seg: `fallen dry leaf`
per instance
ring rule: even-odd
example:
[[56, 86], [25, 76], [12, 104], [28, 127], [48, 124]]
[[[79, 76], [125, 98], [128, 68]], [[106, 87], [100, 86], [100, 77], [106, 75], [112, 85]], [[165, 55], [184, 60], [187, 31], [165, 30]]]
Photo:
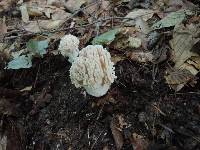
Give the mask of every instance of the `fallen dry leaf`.
[[199, 71], [200, 62], [199, 60], [200, 56], [196, 53], [192, 51], [191, 50], [195, 44], [199, 41], [198, 35], [200, 32], [199, 24], [195, 25], [196, 24], [192, 24], [184, 26], [183, 24], [178, 24], [180, 25], [175, 26], [173, 37], [173, 38], [170, 42], [170, 44], [173, 50], [173, 61], [175, 62], [174, 71], [169, 71], [167, 76], [165, 76], [165, 78], [170, 87], [177, 91], [181, 90], [184, 86], [188, 83], [193, 86], [196, 82], [196, 80], [195, 76]]
[[111, 150], [108, 148], [110, 147], [106, 145], [106, 146], [103, 147], [103, 150]]
[[119, 127], [118, 128], [121, 132], [122, 130], [122, 129], [127, 127], [128, 125], [125, 120], [124, 116], [122, 115], [117, 115], [118, 123]]
[[42, 16], [43, 14], [43, 9], [37, 6], [31, 5], [29, 6], [28, 4], [27, 8], [29, 16], [38, 17], [38, 16]]
[[4, 11], [8, 11], [11, 6], [15, 3], [17, 2], [14, 0], [1, 0], [0, 3], [0, 13]]
[[137, 18], [135, 22], [135, 27], [139, 30], [137, 31], [141, 32], [145, 34], [148, 34], [151, 30], [151, 29], [146, 21], [143, 20], [142, 17], [138, 17], [140, 18]]
[[168, 70], [167, 73], [168, 75], [165, 76], [166, 81], [170, 87], [176, 91], [178, 91], [184, 87], [189, 81], [196, 80], [195, 76], [189, 71], [185, 69], [181, 70], [175, 69], [177, 70]]
[[38, 22], [41, 29], [50, 30], [59, 28], [65, 21], [63, 20], [39, 20]]
[[80, 9], [81, 6], [89, 0], [69, 0], [64, 4], [67, 9], [72, 13], [73, 13], [77, 10]]
[[40, 32], [44, 30], [51, 30], [58, 29], [64, 22], [64, 20], [39, 20], [37, 21], [29, 21], [29, 23], [23, 25], [24, 29], [27, 31], [36, 33]]
[[133, 133], [131, 139], [132, 146], [134, 150], [146, 150], [149, 144], [149, 142], [144, 138], [145, 137], [136, 133]]
[[173, 12], [171, 11], [176, 11], [180, 9], [188, 9], [186, 8], [192, 9], [196, 7], [194, 4], [186, 0], [175, 0], [177, 1], [171, 0], [159, 0], [165, 2], [163, 4], [167, 7], [166, 10], [166, 11], [170, 12], [169, 11]]
[[20, 8], [22, 19], [25, 23], [29, 22], [29, 16], [26, 4], [22, 4], [24, 5], [20, 6]]
[[126, 27], [122, 28], [116, 33], [115, 34], [114, 40], [111, 40], [113, 41], [109, 44], [109, 48], [110, 47], [119, 51], [124, 51], [128, 48], [129, 49], [136, 49], [142, 46], [142, 42], [143, 42], [141, 38], [137, 36], [137, 29], [132, 27]]
[[47, 5], [50, 5], [58, 7], [63, 7], [65, 1], [63, 0], [47, 0]]
[[4, 16], [1, 22], [0, 20], [0, 34], [2, 34], [2, 35], [6, 33], [7, 33], [7, 26], [5, 22], [5, 18]]
[[35, 33], [41, 32], [40, 26], [39, 26], [37, 21], [31, 21], [28, 23], [23, 25], [23, 28], [27, 31]]
[[191, 51], [190, 51], [195, 43], [197, 42], [195, 38], [197, 33], [200, 32], [200, 31], [196, 26], [192, 24], [187, 26], [185, 26], [182, 24], [178, 25], [177, 25], [174, 30], [173, 38], [170, 42], [170, 44], [172, 48], [174, 50], [173, 59], [174, 63], [175, 61], [175, 66], [176, 68], [180, 68], [180, 67], [186, 60], [192, 56], [197, 56], [197, 54]]
[[126, 15], [125, 18], [126, 18], [136, 19], [140, 17], [145, 21], [146, 21], [152, 17], [155, 12], [154, 10], [146, 9], [136, 9], [138, 10], [134, 10]]
[[[71, 16], [71, 14], [65, 11], [64, 4], [61, 5], [63, 6], [55, 5], [51, 5], [50, 6], [51, 2], [43, 4], [37, 3], [33, 1], [30, 1], [22, 5], [27, 5], [27, 9], [29, 16], [35, 17], [36, 16], [43, 16], [44, 14], [49, 18], [53, 19], [54, 20], [59, 20], [59, 19], [63, 20], [70, 16]], [[52, 3], [54, 4], [53, 1]]]
[[80, 41], [79, 47], [81, 48], [81, 49], [85, 47], [85, 45], [89, 42], [94, 31], [94, 29], [90, 29], [88, 30], [87, 30], [85, 34], [79, 39]]
[[128, 39], [129, 43], [130, 44], [128, 44], [130, 48], [139, 48], [142, 44], [142, 42], [140, 38], [134, 37], [129, 37]]
[[183, 65], [181, 65], [180, 69], [183, 69], [181, 70], [185, 69], [189, 71], [190, 71], [190, 73], [194, 74], [192, 75], [197, 75], [198, 71], [199, 73], [200, 67], [200, 56], [194, 56], [190, 57]]
[[91, 0], [87, 1], [90, 2], [94, 3], [90, 5], [84, 9], [84, 13], [88, 15], [99, 16], [99, 17], [102, 16], [104, 17], [109, 16], [110, 2], [107, 0], [95, 1], [97, 0]]
[[139, 31], [144, 33], [147, 34], [151, 31], [151, 30], [146, 21], [152, 17], [155, 12], [156, 14], [156, 11], [148, 9], [137, 9], [131, 12], [127, 15], [126, 14], [125, 18], [130, 18], [135, 20], [127, 21], [127, 19], [123, 20], [127, 23], [132, 25], [136, 25], [136, 27]]
[[61, 9], [58, 10], [58, 9], [54, 11], [51, 16], [52, 20], [65, 20], [65, 19], [70, 17], [72, 14], [71, 13], [67, 13], [67, 12]]

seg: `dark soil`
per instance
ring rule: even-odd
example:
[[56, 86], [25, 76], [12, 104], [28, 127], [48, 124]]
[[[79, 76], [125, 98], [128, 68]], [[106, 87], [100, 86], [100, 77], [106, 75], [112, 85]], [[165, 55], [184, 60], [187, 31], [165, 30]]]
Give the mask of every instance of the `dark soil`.
[[[124, 141], [123, 149], [129, 150], [133, 149], [131, 142], [128, 137], [134, 132], [145, 137], [149, 142], [148, 150], [169, 150], [174, 149], [179, 150], [196, 150], [200, 149], [199, 141], [200, 129], [200, 100], [199, 87], [197, 83], [197, 88], [187, 87], [180, 93], [175, 93], [169, 89], [165, 82], [163, 77], [165, 68], [165, 65], [158, 65], [138, 64], [129, 60], [120, 61], [116, 66], [116, 73], [118, 78], [106, 96], [97, 99], [87, 95], [82, 89], [76, 89], [71, 83], [69, 76], [69, 72], [70, 64], [60, 56], [54, 57], [50, 56], [42, 60], [36, 60], [33, 68], [29, 70], [20, 70], [11, 72], [7, 72], [8, 75], [2, 84], [3, 89], [1, 91], [5, 98], [12, 100], [7, 103], [10, 107], [5, 109], [13, 115], [2, 115], [2, 132], [5, 132], [10, 138], [10, 143], [7, 149], [14, 150], [26, 149], [31, 150], [51, 150], [80, 149], [116, 149], [110, 126], [111, 119], [118, 114], [122, 114], [129, 126], [123, 130]], [[31, 85], [35, 88], [30, 93], [25, 92], [22, 94], [10, 89], [18, 89]], [[152, 70], [158, 70], [157, 72]]]

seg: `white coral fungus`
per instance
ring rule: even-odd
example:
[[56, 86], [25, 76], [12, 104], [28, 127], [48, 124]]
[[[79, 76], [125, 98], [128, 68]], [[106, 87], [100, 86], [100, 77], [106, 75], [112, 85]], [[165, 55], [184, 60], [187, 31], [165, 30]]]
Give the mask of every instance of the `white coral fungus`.
[[70, 77], [72, 82], [77, 88], [81, 87], [85, 88], [87, 93], [93, 96], [98, 97], [105, 95], [116, 77], [115, 74], [114, 69], [113, 62], [111, 62], [111, 57], [109, 52], [100, 45], [88, 45], [88, 46], [84, 48], [80, 51], [79, 56], [72, 64], [71, 68], [70, 69]]
[[58, 50], [59, 50], [61, 54], [65, 57], [66, 57], [70, 58], [67, 60], [72, 63], [76, 58], [78, 56], [79, 50], [79, 44], [80, 42], [78, 38], [77, 37], [70, 34], [68, 34], [61, 38]]

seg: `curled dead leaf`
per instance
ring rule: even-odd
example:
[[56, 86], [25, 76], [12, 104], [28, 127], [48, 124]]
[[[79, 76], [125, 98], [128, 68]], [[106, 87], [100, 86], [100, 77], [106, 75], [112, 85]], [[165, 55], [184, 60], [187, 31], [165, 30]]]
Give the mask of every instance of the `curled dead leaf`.
[[24, 29], [27, 31], [36, 33], [40, 32], [44, 30], [51, 30], [59, 28], [64, 22], [64, 20], [40, 20], [36, 21], [29, 21], [29, 23], [28, 24], [24, 24]]

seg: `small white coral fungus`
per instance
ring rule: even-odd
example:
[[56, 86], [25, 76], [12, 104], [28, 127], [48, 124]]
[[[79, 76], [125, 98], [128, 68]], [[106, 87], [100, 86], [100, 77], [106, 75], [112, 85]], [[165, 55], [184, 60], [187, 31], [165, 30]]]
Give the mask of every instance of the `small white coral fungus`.
[[77, 88], [79, 87], [83, 87], [85, 88], [87, 93], [93, 96], [98, 97], [105, 95], [108, 90], [116, 77], [115, 75], [113, 63], [111, 61], [111, 57], [109, 52], [100, 45], [88, 45], [88, 46], [82, 49], [79, 54], [79, 57], [77, 57], [76, 61], [73, 62], [71, 67], [70, 70], [70, 77], [72, 82]]
[[78, 38], [77, 37], [70, 34], [68, 34], [61, 38], [58, 50], [59, 50], [64, 57], [69, 57], [68, 61], [72, 63], [76, 58], [78, 56], [79, 50], [79, 44], [80, 42]]

